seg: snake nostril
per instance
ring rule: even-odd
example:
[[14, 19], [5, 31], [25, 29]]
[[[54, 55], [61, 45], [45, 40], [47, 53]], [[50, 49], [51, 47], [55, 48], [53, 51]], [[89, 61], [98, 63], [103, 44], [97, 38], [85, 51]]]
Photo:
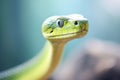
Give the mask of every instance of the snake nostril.
[[50, 33], [54, 32], [52, 31], [54, 30], [50, 31]]

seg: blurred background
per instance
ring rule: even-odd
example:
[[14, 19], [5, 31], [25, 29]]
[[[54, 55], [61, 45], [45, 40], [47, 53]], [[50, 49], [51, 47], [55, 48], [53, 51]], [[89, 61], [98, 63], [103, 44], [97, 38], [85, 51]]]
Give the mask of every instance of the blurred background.
[[89, 21], [89, 32], [87, 36], [81, 39], [73, 40], [71, 43], [70, 41], [66, 47], [65, 52], [65, 53], [63, 57], [62, 63], [61, 65], [65, 62], [70, 55], [78, 55], [82, 49], [86, 46], [84, 45], [89, 44], [89, 40], [94, 39], [96, 39], [108, 41], [118, 44], [120, 43], [120, 0], [68, 0], [19, 0], [0, 0], [0, 71], [4, 71], [4, 70], [20, 64], [30, 59], [34, 56], [41, 50], [45, 43], [45, 39], [43, 37], [41, 33], [41, 26], [43, 21], [47, 18], [54, 15], [64, 15], [76, 13], [84, 15]]

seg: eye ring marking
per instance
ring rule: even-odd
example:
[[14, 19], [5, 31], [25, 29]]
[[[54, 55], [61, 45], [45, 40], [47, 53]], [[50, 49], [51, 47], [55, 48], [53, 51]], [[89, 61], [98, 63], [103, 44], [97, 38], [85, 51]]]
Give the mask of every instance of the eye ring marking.
[[56, 24], [61, 28], [64, 26], [64, 21], [62, 20], [58, 20]]

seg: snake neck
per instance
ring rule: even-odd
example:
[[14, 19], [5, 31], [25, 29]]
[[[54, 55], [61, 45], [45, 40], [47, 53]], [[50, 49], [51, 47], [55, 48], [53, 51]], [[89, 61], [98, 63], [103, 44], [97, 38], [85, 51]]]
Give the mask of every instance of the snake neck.
[[67, 42], [49, 42], [48, 40], [48, 44], [50, 44], [51, 48], [52, 55], [51, 58], [50, 64], [47, 72], [46, 73], [40, 80], [45, 80], [49, 78], [54, 72], [59, 64], [61, 60], [64, 49], [65, 46]]
[[[67, 42], [53, 42], [47, 41], [47, 42], [44, 48], [42, 49], [44, 50], [31, 60], [24, 64], [23, 64], [20, 66], [4, 72], [1, 74], [0, 74], [1, 76], [0, 75], [0, 80], [45, 80], [49, 78], [55, 70], [56, 68], [59, 64], [63, 53], [64, 47], [66, 43]], [[2, 75], [4, 77], [1, 77]]]

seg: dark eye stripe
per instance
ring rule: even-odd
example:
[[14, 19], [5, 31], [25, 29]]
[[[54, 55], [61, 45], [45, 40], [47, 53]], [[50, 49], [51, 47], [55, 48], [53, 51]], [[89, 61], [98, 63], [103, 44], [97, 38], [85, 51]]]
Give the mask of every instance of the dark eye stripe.
[[57, 23], [57, 24], [61, 29], [64, 25], [64, 21], [62, 20], [58, 20]]

